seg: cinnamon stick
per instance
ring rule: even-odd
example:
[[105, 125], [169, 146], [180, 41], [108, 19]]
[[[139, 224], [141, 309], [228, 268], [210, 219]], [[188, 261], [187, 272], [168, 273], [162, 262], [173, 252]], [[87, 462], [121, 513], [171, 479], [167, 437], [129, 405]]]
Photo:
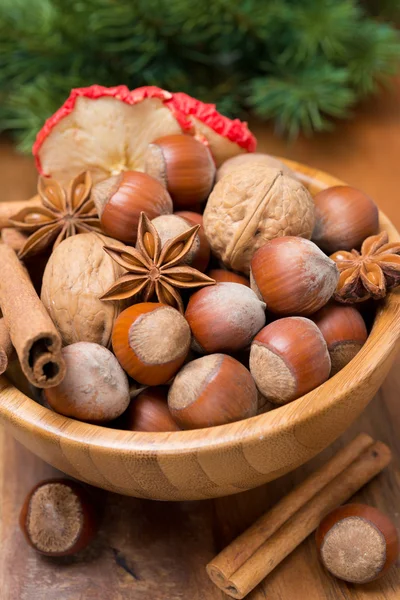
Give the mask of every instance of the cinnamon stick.
[[5, 244], [0, 242], [0, 263], [1, 267], [0, 288], [0, 305], [3, 315], [5, 324], [9, 332], [10, 338], [18, 356], [23, 371], [28, 380], [34, 385], [42, 388], [54, 386], [61, 382], [65, 374], [65, 366], [61, 353], [61, 339], [44, 306], [37, 295], [26, 271], [20, 262], [14, 250]]
[[14, 350], [12, 344], [7, 327], [6, 326], [3, 318], [0, 318], [0, 375], [4, 373], [8, 366], [8, 362]]
[[41, 204], [39, 195], [35, 195], [35, 196], [28, 200], [20, 201], [16, 201], [0, 202], [0, 230], [6, 227], [10, 227], [9, 219], [15, 215], [21, 210], [28, 207], [36, 206], [40, 206]]
[[[244, 550], [245, 560], [232, 572], [228, 564], [218, 556], [207, 565], [207, 573], [214, 583], [227, 594], [241, 600], [255, 587], [318, 526], [323, 517], [333, 509], [344, 502], [389, 464], [391, 457], [390, 449], [379, 441], [370, 446], [310, 498], [305, 494], [302, 501], [307, 498], [302, 506], [300, 500], [305, 489], [311, 489], [308, 480], [290, 494], [299, 508], [276, 529], [273, 525], [268, 512], [261, 520], [267, 524], [262, 543], [249, 557]], [[370, 442], [368, 436], [358, 437], [351, 445], [353, 451]], [[288, 503], [285, 497], [271, 512], [274, 516], [278, 515], [281, 503], [285, 510], [288, 511]], [[335, 457], [328, 463], [328, 470], [333, 474], [332, 461], [336, 461], [336, 466], [342, 462]], [[239, 553], [246, 542], [246, 533], [240, 536]], [[248, 539], [255, 539], [254, 525]], [[225, 557], [236, 556], [225, 550]], [[347, 458], [352, 457], [348, 447], [344, 450], [348, 451]], [[310, 477], [316, 483], [316, 473]], [[319, 472], [325, 471], [326, 465]], [[237, 540], [235, 545], [238, 552]], [[225, 577], [225, 572], [230, 574]], [[342, 450], [339, 454], [344, 455]]]
[[24, 246], [29, 236], [25, 233], [15, 228], [11, 227], [6, 227], [1, 230], [1, 241], [10, 247], [18, 253]]

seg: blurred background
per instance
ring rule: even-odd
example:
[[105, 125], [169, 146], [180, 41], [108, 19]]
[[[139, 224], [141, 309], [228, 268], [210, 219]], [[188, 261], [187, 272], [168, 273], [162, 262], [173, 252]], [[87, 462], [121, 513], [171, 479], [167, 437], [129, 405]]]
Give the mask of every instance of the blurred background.
[[15, 155], [15, 148], [29, 156], [36, 134], [46, 120], [67, 98], [71, 88], [99, 83], [107, 86], [125, 83], [130, 88], [152, 84], [174, 91], [184, 91], [207, 102], [215, 102], [219, 110], [229, 116], [247, 120], [259, 140], [258, 150], [295, 159], [326, 170], [369, 193], [399, 226], [397, 216], [398, 158], [400, 151], [400, 38], [398, 30], [400, 19], [400, 0], [245, 0], [241, 2], [218, 0], [208, 3], [191, 0], [40, 0], [0, 0], [0, 109], [2, 197], [19, 199], [33, 194], [36, 186], [36, 173], [31, 160]]
[[35, 136], [43, 123], [67, 98], [70, 89], [98, 83], [107, 86], [125, 84], [131, 89], [145, 85], [156, 85], [172, 91], [183, 91], [204, 101], [216, 103], [219, 111], [231, 117], [247, 118], [254, 116], [273, 123], [274, 132], [294, 140], [300, 132], [307, 134], [330, 129], [337, 120], [351, 117], [361, 101], [378, 90], [399, 69], [400, 45], [396, 25], [400, 17], [400, 0], [257, 0], [200, 2], [196, 0], [7, 0], [0, 0], [0, 128], [13, 131], [22, 151], [29, 152]]

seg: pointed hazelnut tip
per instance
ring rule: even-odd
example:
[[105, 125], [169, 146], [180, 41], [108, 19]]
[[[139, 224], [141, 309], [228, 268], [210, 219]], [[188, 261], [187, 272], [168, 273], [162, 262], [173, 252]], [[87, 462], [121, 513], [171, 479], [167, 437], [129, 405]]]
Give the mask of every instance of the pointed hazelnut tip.
[[115, 175], [102, 181], [98, 183], [92, 188], [91, 197], [95, 205], [96, 210], [98, 214], [99, 218], [101, 218], [105, 207], [109, 200], [115, 194], [119, 187], [123, 174]]
[[158, 181], [165, 187], [167, 187], [167, 180], [166, 163], [163, 151], [161, 146], [154, 142], [148, 145], [145, 155], [144, 160], [144, 172]]

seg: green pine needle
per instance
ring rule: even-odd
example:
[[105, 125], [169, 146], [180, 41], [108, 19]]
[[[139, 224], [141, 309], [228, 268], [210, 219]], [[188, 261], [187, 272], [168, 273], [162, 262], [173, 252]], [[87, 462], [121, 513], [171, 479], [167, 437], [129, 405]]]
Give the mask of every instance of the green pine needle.
[[[230, 116], [245, 117], [248, 110], [275, 122], [277, 130], [293, 138], [301, 132], [308, 134], [331, 127], [333, 119], [346, 118], [357, 101], [375, 90], [378, 82], [386, 79], [398, 70], [400, 54], [399, 34], [394, 27], [364, 15], [361, 0], [247, 0], [215, 0], [209, 3], [192, 0], [62, 0], [0, 0], [0, 129], [14, 131], [23, 150], [27, 152], [43, 123], [67, 97], [71, 88], [97, 83], [108, 86], [125, 83], [130, 89], [143, 85], [157, 85], [173, 91], [184, 91], [205, 101], [216, 103], [218, 109]], [[384, 0], [385, 10], [397, 0]], [[376, 0], [368, 0], [376, 11]]]

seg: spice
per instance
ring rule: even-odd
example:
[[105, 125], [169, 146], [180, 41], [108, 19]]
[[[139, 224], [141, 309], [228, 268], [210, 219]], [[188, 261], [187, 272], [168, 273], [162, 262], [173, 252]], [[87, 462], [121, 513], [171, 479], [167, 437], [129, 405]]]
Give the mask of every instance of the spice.
[[343, 250], [334, 253], [331, 257], [335, 262], [340, 272], [340, 276], [334, 296], [335, 300], [344, 303], [355, 303], [364, 301], [370, 298], [377, 300], [383, 298], [389, 289], [396, 287], [400, 284], [400, 242], [388, 243], [388, 233], [384, 231], [379, 234], [366, 238], [363, 243], [360, 252], [354, 249], [350, 252]]
[[38, 186], [38, 192], [42, 201], [42, 206], [24, 208], [10, 219], [11, 224], [20, 229], [31, 233], [25, 244], [19, 252], [19, 257], [23, 258], [40, 252], [50, 245], [55, 249], [63, 240], [78, 233], [101, 232], [100, 222], [93, 201], [90, 197], [92, 182], [90, 172], [85, 172], [72, 179], [66, 191], [56, 180], [48, 180], [40, 176]]
[[390, 463], [391, 455], [389, 448], [381, 442], [374, 442], [368, 435], [362, 434], [295, 489], [207, 565], [207, 572], [212, 581], [227, 594], [238, 599], [243, 598], [255, 587], [319, 525], [322, 518], [331, 510], [345, 501]]
[[155, 227], [143, 212], [141, 214], [138, 231], [137, 249], [129, 247], [119, 247], [107, 245], [104, 249], [118, 265], [126, 269], [127, 273], [120, 278], [101, 296], [101, 300], [121, 300], [133, 297], [141, 293], [144, 302], [151, 300], [155, 294], [161, 303], [170, 305], [183, 312], [183, 303], [180, 295], [176, 288], [187, 289], [215, 284], [214, 280], [193, 268], [183, 264], [186, 257], [190, 251], [200, 226], [196, 225], [170, 240], [162, 247], [160, 237]]
[[0, 318], [0, 375], [5, 372], [8, 366], [8, 362], [14, 350], [12, 344], [9, 333], [3, 318]]
[[0, 261], [1, 267], [0, 290], [0, 304], [11, 341], [15, 348], [23, 371], [28, 380], [37, 387], [51, 387], [62, 381], [65, 373], [65, 365], [61, 355], [61, 338], [42, 303], [39, 299], [27, 274], [14, 251], [8, 246], [0, 243]]

